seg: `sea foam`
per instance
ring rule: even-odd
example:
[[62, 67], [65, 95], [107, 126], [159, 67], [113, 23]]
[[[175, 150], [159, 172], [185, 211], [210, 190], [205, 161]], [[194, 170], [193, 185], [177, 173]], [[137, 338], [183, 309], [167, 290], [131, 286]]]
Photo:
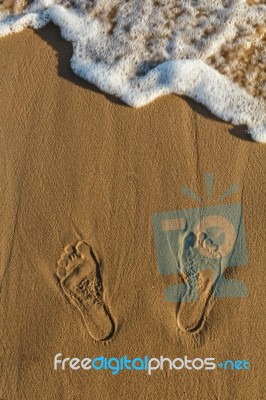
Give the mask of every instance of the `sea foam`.
[[80, 77], [95, 84], [102, 90], [120, 98], [126, 103], [134, 107], [140, 107], [165, 94], [174, 93], [187, 96], [205, 105], [219, 118], [237, 125], [245, 124], [253, 139], [260, 142], [266, 142], [266, 52], [265, 48], [266, 36], [266, 5], [264, 0], [188, 0], [184, 1], [162, 0], [126, 0], [122, 1], [114, 0], [36, 0], [28, 5], [18, 0], [4, 0], [0, 12], [0, 37], [16, 32], [28, 27], [38, 29], [51, 22], [60, 27], [63, 38], [73, 44], [72, 70]]

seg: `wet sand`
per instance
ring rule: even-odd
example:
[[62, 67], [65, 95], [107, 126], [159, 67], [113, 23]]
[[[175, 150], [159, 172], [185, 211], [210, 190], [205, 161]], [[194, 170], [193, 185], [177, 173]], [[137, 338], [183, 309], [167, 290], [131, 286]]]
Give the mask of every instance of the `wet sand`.
[[[0, 64], [1, 80], [0, 99], [1, 121], [0, 149], [1, 275], [1, 398], [5, 400], [44, 399], [174, 399], [262, 399], [264, 360], [262, 349], [265, 344], [265, 230], [262, 222], [265, 215], [265, 146], [252, 142], [241, 127], [237, 128], [216, 119], [203, 107], [191, 101], [173, 95], [162, 98], [141, 109], [130, 108], [76, 77], [70, 70], [71, 45], [61, 39], [58, 29], [51, 26], [35, 32], [28, 29], [17, 35], [4, 38], [0, 40]], [[158, 270], [153, 233], [152, 218], [154, 213], [198, 207], [197, 202], [181, 193], [182, 186], [187, 185], [207, 202], [204, 172], [214, 173], [213, 198], [218, 198], [234, 181], [241, 189], [227, 199], [227, 203], [242, 202], [249, 261], [247, 265], [227, 269], [225, 276], [243, 281], [248, 289], [248, 297], [240, 299], [215, 299], [203, 329], [192, 334], [183, 332], [177, 326], [177, 304], [164, 301], [164, 288], [180, 281], [177, 274], [162, 276]], [[77, 308], [63, 295], [57, 275], [57, 262], [66, 247], [81, 240], [87, 241], [97, 255], [103, 288], [103, 300], [114, 320], [115, 332], [109, 341], [98, 342], [92, 339]], [[218, 360], [245, 359], [251, 363], [251, 371], [187, 371], [156, 371], [149, 377], [146, 372], [124, 371], [113, 377], [110, 371], [53, 371], [53, 359], [58, 352], [68, 357], [142, 357], [146, 355], [153, 357], [214, 357]]]

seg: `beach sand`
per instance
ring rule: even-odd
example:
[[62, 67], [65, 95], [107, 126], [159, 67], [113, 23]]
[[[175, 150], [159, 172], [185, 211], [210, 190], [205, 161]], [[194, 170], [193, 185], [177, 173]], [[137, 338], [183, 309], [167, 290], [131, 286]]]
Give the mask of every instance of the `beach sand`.
[[[71, 45], [62, 39], [57, 28], [50, 26], [38, 31], [27, 29], [18, 35], [1, 38], [0, 45], [1, 92], [0, 97], [1, 122], [0, 151], [1, 272], [3, 276], [1, 287], [1, 400], [140, 399], [262, 399], [264, 362], [265, 330], [265, 212], [265, 146], [250, 141], [243, 127], [234, 127], [215, 118], [203, 107], [189, 100], [172, 95], [161, 98], [141, 109], [130, 108], [115, 98], [105, 94], [75, 76], [70, 69]], [[176, 303], [164, 301], [164, 288], [180, 281], [177, 274], [162, 276], [158, 270], [151, 218], [155, 213], [199, 207], [198, 203], [180, 192], [185, 184], [206, 201], [205, 172], [214, 173], [213, 199], [219, 197], [234, 181], [241, 189], [227, 199], [227, 203], [242, 202], [248, 257], [248, 264], [225, 271], [226, 277], [242, 280], [248, 288], [248, 297], [215, 299], [203, 328], [197, 333], [186, 333], [178, 329], [176, 321]], [[104, 301], [115, 323], [115, 332], [111, 340], [101, 342], [93, 340], [86, 329], [80, 312], [64, 295], [56, 275], [57, 263], [66, 246], [75, 245], [80, 239], [88, 242], [98, 258], [103, 286]], [[52, 362], [57, 352], [66, 357], [142, 357], [146, 355], [153, 357], [213, 357], [217, 360], [246, 359], [252, 367], [249, 371], [200, 370], [154, 371], [150, 377], [145, 371], [122, 371], [115, 376], [109, 371], [54, 371]]]

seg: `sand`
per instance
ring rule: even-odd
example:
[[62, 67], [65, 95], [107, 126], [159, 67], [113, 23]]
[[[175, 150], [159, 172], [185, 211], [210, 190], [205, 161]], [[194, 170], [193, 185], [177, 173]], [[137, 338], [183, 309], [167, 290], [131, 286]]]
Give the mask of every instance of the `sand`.
[[[0, 151], [1, 272], [3, 276], [1, 287], [1, 398], [5, 400], [136, 399], [262, 399], [264, 362], [262, 350], [265, 345], [265, 223], [265, 146], [251, 141], [242, 126], [237, 128], [216, 119], [204, 108], [191, 101], [173, 95], [162, 98], [141, 109], [130, 108], [73, 75], [70, 68], [71, 45], [62, 40], [57, 28], [50, 26], [39, 31], [27, 29], [18, 35], [0, 39], [1, 90], [0, 95], [1, 124]], [[187, 209], [199, 206], [196, 201], [182, 194], [181, 189], [186, 184], [206, 201], [205, 172], [215, 174], [213, 198], [218, 198], [234, 181], [241, 189], [229, 198], [227, 203], [242, 202], [249, 263], [225, 271], [226, 277], [242, 280], [248, 288], [248, 297], [215, 299], [202, 329], [194, 333], [182, 332], [177, 325], [177, 304], [164, 300], [164, 288], [180, 281], [178, 275], [161, 276], [158, 270], [153, 233], [152, 216], [157, 212]], [[77, 307], [64, 294], [57, 273], [57, 263], [66, 247], [84, 239], [95, 252], [103, 287], [103, 300], [115, 325], [115, 332], [109, 341], [97, 341], [92, 338]], [[145, 371], [123, 371], [114, 376], [110, 371], [54, 371], [53, 362], [56, 353], [62, 353], [66, 357], [142, 357], [146, 355], [153, 357], [214, 357], [218, 360], [249, 360], [251, 371], [200, 370], [156, 371], [149, 377]]]

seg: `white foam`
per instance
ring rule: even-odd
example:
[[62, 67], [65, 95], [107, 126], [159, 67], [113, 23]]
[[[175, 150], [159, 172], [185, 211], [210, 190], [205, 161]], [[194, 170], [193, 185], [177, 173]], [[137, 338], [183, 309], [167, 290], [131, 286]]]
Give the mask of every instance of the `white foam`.
[[[248, 6], [245, 0], [185, 1], [159, 1], [150, 1], [133, 0], [125, 2], [106, 0], [91, 1], [78, 0], [72, 5], [54, 0], [36, 0], [20, 14], [13, 15], [2, 12], [0, 19], [0, 37], [14, 32], [18, 32], [28, 26], [38, 29], [51, 21], [60, 27], [63, 38], [73, 43], [73, 54], [71, 65], [74, 72], [84, 79], [95, 84], [102, 90], [118, 97], [131, 106], [140, 107], [152, 101], [159, 96], [171, 93], [186, 95], [205, 105], [217, 116], [236, 125], [245, 124], [254, 140], [266, 143], [266, 123], [265, 90], [260, 90], [261, 96], [252, 96], [249, 85], [241, 87], [231, 79], [231, 69], [235, 68], [235, 64], [225, 65], [228, 75], [223, 75], [209, 62], [209, 58], [218, 54], [216, 61], [220, 62], [219, 50], [229, 43], [236, 49], [236, 60], [239, 46], [248, 50], [252, 44], [260, 48], [263, 38], [254, 35], [254, 26], [263, 25], [266, 15], [266, 5]], [[246, 75], [254, 73], [250, 77], [255, 76], [257, 71], [248, 71]], [[266, 54], [262, 52], [262, 62], [266, 61]]]

